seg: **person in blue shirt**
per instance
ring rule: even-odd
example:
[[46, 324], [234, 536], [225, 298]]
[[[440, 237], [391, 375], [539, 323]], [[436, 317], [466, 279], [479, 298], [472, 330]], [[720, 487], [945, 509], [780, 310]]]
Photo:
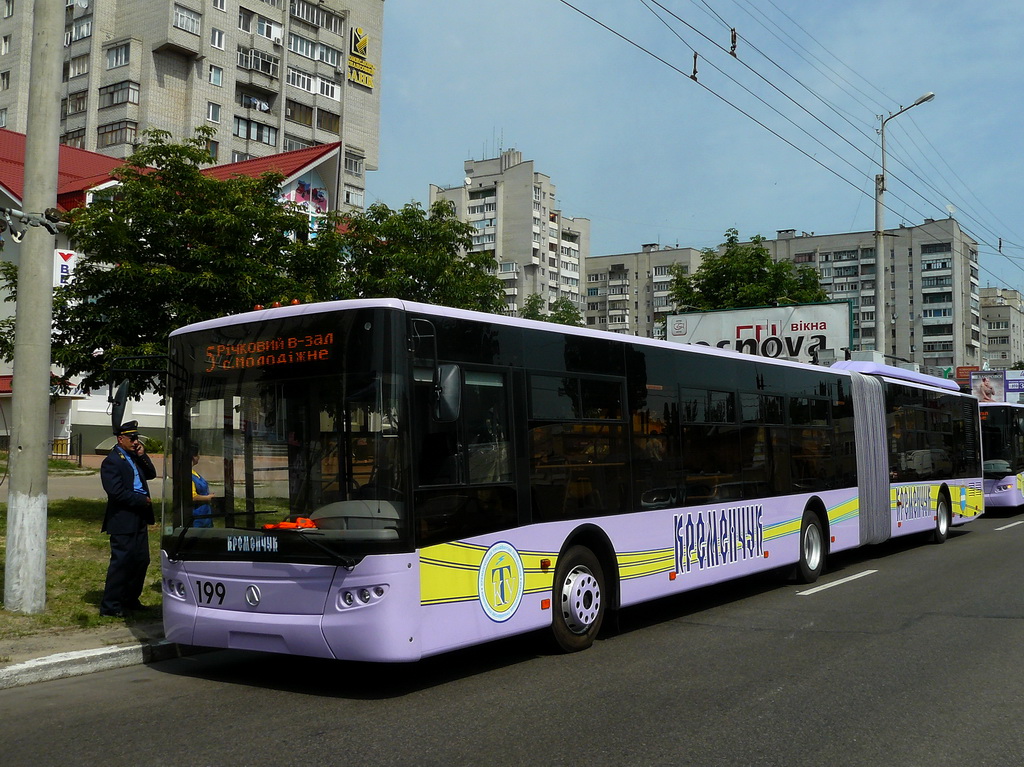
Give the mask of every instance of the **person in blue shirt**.
[[156, 477], [156, 470], [139, 437], [137, 420], [124, 423], [115, 429], [116, 445], [104, 459], [100, 469], [101, 482], [108, 499], [102, 529], [110, 538], [111, 553], [99, 615], [110, 617], [124, 617], [125, 613], [146, 608], [140, 601], [150, 560], [148, 526], [156, 523], [147, 481]]
[[198, 528], [206, 528], [213, 527], [212, 511], [211, 502], [215, 496], [210, 490], [208, 482], [199, 473], [195, 468], [200, 458], [200, 453], [198, 445], [192, 444], [192, 473], [191, 477], [193, 488], [192, 494], [193, 510], [192, 514], [193, 518], [192, 526]]

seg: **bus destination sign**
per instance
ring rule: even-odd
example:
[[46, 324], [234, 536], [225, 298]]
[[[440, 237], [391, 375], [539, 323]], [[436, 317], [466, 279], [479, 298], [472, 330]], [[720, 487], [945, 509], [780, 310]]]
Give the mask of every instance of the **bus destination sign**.
[[334, 342], [334, 332], [318, 334], [283, 335], [268, 339], [230, 344], [211, 344], [206, 347], [205, 356], [208, 365], [204, 372], [253, 368], [263, 368], [279, 365], [296, 365], [329, 360]]

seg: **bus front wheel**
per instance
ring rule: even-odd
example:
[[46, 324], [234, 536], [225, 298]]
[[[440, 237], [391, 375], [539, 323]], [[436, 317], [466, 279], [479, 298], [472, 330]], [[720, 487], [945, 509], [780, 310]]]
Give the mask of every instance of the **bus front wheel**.
[[937, 502], [936, 513], [936, 525], [931, 537], [932, 541], [936, 543], [943, 543], [947, 539], [951, 523], [951, 514], [949, 500], [944, 494], [940, 494]]
[[815, 582], [823, 571], [825, 559], [825, 540], [821, 522], [817, 515], [808, 510], [804, 512], [803, 518], [801, 523], [799, 560], [796, 573], [799, 581], [807, 584]]
[[554, 578], [554, 611], [552, 627], [554, 638], [561, 649], [566, 652], [576, 652], [590, 647], [601, 627], [606, 609], [606, 594], [603, 571], [597, 558], [587, 547], [573, 546], [559, 559]]

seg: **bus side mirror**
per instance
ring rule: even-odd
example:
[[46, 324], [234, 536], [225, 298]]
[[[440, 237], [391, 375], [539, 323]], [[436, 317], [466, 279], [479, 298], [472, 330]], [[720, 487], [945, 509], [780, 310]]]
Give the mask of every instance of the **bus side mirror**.
[[436, 367], [434, 380], [435, 396], [434, 418], [439, 422], [453, 422], [459, 418], [461, 407], [461, 375], [459, 367], [453, 364], [441, 364]]
[[127, 401], [128, 381], [125, 380], [120, 383], [115, 392], [113, 382], [110, 383], [110, 392], [108, 395], [108, 402], [112, 405], [111, 414], [112, 426], [115, 434], [121, 425]]

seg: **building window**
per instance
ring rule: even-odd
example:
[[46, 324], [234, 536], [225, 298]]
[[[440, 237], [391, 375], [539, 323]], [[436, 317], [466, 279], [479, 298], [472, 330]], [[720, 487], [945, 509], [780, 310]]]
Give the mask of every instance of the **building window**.
[[86, 111], [87, 107], [87, 96], [88, 92], [83, 90], [75, 93], [69, 94], [67, 98], [62, 100], [61, 115], [62, 119], [68, 115], [78, 114]]
[[212, 102], [208, 102], [207, 107], [207, 120], [214, 123], [220, 123], [221, 105]]
[[223, 68], [211, 64], [209, 68], [209, 82], [214, 85], [219, 87], [223, 85]]
[[4, 91], [9, 90], [10, 86], [11, 79], [10, 75], [10, 71], [0, 72], [0, 91]]
[[210, 40], [211, 46], [220, 50], [224, 50], [225, 46], [225, 35], [224, 31], [216, 28], [212, 28]]
[[318, 46], [317, 57], [318, 59], [334, 67], [337, 67], [341, 58], [340, 50], [321, 44]]
[[245, 32], [250, 33], [252, 32], [252, 22], [255, 15], [254, 13], [244, 8], [240, 8], [238, 16], [238, 29]]
[[5, 0], [4, 14], [4, 18], [9, 18], [13, 15], [14, 9], [14, 0]]
[[174, 5], [174, 13], [173, 26], [196, 35], [200, 35], [202, 15], [191, 10], [178, 5]]
[[270, 113], [271, 110], [270, 103], [263, 99], [247, 93], [240, 93], [238, 101], [243, 108], [251, 109], [255, 109], [262, 112]]
[[346, 185], [344, 189], [344, 202], [348, 205], [358, 207], [363, 207], [364, 191], [360, 189]]
[[110, 48], [106, 52], [107, 69], [112, 69], [127, 65], [130, 60], [130, 44], [127, 43]]
[[85, 144], [85, 128], [70, 131], [61, 136], [60, 143], [75, 148], [84, 148]]
[[282, 146], [283, 151], [293, 151], [306, 148], [313, 146], [312, 142], [297, 138], [288, 134], [284, 134]]
[[254, 156], [248, 153], [235, 150], [232, 153], [231, 163], [246, 161], [253, 158]]
[[314, 76], [301, 70], [289, 67], [287, 77], [287, 83], [310, 93], [314, 92]]
[[226, 11], [226, 0], [213, 0], [212, 4], [214, 9], [222, 11]]
[[0, 55], [5, 55], [9, 54], [10, 50], [11, 35], [4, 35], [0, 41]]
[[289, 34], [288, 47], [289, 50], [301, 56], [312, 59], [316, 58], [317, 45], [314, 41], [293, 33]]
[[0, 108], [0, 128], [6, 128], [7, 124], [7, 108]]
[[945, 242], [943, 243], [932, 243], [922, 244], [921, 249], [921, 254], [925, 255], [943, 253], [952, 253], [952, 242]]
[[279, 75], [280, 58], [255, 49], [250, 49], [240, 46], [238, 48], [238, 67], [261, 72], [276, 79]]
[[334, 133], [340, 133], [340, 115], [321, 109], [317, 109], [317, 128]]
[[346, 151], [345, 156], [345, 171], [350, 174], [355, 176], [362, 177], [364, 172], [364, 158]]
[[128, 81], [113, 84], [99, 89], [99, 108], [104, 108], [127, 103], [138, 104], [140, 99], [140, 87], [139, 83]]
[[321, 95], [337, 100], [338, 100], [338, 84], [332, 80], [324, 78], [319, 78], [319, 91]]
[[218, 161], [219, 151], [219, 142], [208, 138], [207, 143], [207, 150], [211, 157], [214, 162]]
[[258, 15], [257, 20], [257, 34], [268, 39], [279, 42], [282, 36], [282, 29], [281, 25], [276, 23], [269, 19]]
[[89, 73], [89, 57], [87, 54], [72, 58], [72, 59], [64, 64], [64, 75], [63, 80], [67, 81], [72, 78]]
[[85, 16], [75, 20], [72, 26], [71, 35], [71, 40], [76, 41], [91, 36], [91, 32], [92, 20], [91, 16]]
[[276, 146], [277, 140], [277, 128], [261, 123], [236, 116], [234, 119], [234, 124], [233, 135], [246, 140], [252, 140], [272, 146]]
[[99, 147], [107, 147], [122, 144], [135, 143], [137, 136], [137, 123], [132, 121], [124, 120], [99, 126], [97, 130], [97, 141]]
[[313, 107], [308, 105], [291, 100], [286, 100], [286, 109], [285, 116], [287, 120], [311, 127], [313, 123]]

